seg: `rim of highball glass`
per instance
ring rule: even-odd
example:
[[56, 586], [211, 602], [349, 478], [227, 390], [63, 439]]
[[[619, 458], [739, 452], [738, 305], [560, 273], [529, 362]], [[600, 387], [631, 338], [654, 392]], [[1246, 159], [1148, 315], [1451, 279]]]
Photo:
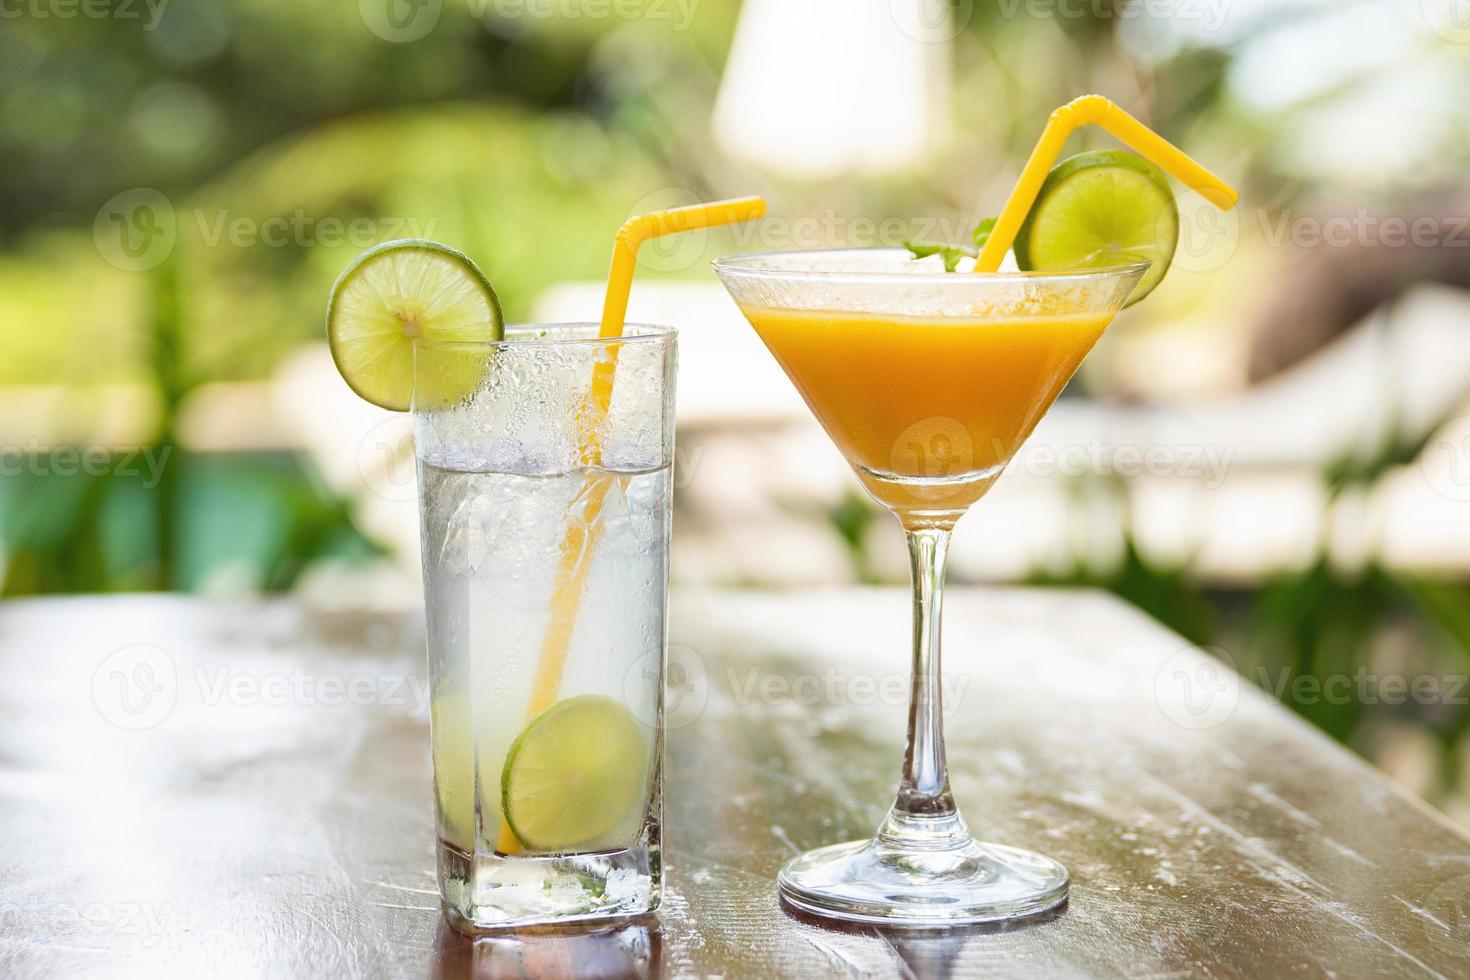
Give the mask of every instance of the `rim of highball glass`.
[[[921, 264], [904, 248], [866, 248], [800, 249], [739, 254], [716, 259], [711, 265], [717, 274], [796, 282], [959, 286], [990, 282], [1015, 283], [1025, 281], [1062, 285], [1121, 279], [1145, 273], [1152, 263], [1147, 260], [1104, 267], [1046, 271], [950, 272], [934, 270], [932, 264]], [[840, 258], [905, 257], [913, 267], [912, 271], [902, 268], [878, 270], [840, 267]], [[820, 260], [827, 255], [833, 257], [833, 268], [822, 268]], [[794, 267], [790, 264], [796, 258], [817, 266]]]
[[[519, 349], [534, 347], [559, 347], [657, 344], [676, 339], [679, 331], [673, 326], [632, 322], [624, 323], [623, 334], [610, 337], [597, 336], [601, 324], [593, 321], [504, 323], [505, 338], [498, 340], [415, 340], [415, 349], [472, 350], [493, 347], [513, 347]], [[512, 332], [526, 332], [539, 331], [542, 335], [531, 337], [511, 337]], [[574, 331], [592, 331], [592, 336], [564, 336]], [[544, 336], [548, 333], [562, 336]]]

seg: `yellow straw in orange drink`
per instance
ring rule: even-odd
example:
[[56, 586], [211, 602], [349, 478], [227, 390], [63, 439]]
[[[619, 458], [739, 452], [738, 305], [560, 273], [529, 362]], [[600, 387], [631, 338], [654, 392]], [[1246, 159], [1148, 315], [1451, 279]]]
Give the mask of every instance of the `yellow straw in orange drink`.
[[1171, 175], [1199, 193], [1221, 210], [1230, 210], [1238, 199], [1238, 193], [1221, 179], [1107, 99], [1096, 94], [1079, 97], [1051, 113], [1044, 129], [1001, 212], [975, 264], [975, 272], [994, 272], [998, 269], [1036, 199], [1048, 172], [1055, 162], [1068, 136], [1080, 126], [1092, 124], [1099, 126]]
[[[599, 517], [606, 496], [615, 478], [600, 474], [589, 478], [568, 508], [554, 592], [550, 601], [548, 628], [544, 636], [526, 713], [528, 721], [554, 704], [561, 684], [583, 591], [602, 527]], [[616, 236], [598, 337], [615, 338], [622, 334], [639, 248], [645, 241], [682, 232], [757, 219], [765, 213], [765, 201], [759, 197], [746, 197], [653, 212], [628, 219]], [[582, 464], [590, 468], [601, 462], [602, 424], [611, 405], [617, 360], [617, 346], [611, 347], [608, 359], [597, 362], [583, 416], [587, 421]], [[508, 854], [519, 850], [519, 841], [503, 819], [497, 849]]]

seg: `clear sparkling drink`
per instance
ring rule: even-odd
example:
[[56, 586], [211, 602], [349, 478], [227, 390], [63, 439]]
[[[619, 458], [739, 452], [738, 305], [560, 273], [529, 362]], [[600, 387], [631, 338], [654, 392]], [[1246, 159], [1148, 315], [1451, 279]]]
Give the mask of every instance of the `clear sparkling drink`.
[[[609, 352], [571, 327], [545, 331], [561, 342], [502, 342], [487, 363], [483, 389], [465, 404], [429, 410], [415, 406], [441, 896], [452, 923], [471, 930], [645, 912], [657, 907], [660, 889], [661, 723], [670, 510], [672, 335], [666, 332], [632, 336], [616, 354], [617, 378], [605, 428], [591, 443], [574, 407], [586, 398], [594, 365]], [[419, 352], [418, 370], [443, 370], [434, 353]]]

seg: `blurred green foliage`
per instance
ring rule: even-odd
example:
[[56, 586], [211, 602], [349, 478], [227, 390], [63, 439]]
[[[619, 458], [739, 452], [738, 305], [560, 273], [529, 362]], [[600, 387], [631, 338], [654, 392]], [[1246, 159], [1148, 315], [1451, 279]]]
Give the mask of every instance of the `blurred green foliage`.
[[[70, 447], [24, 447], [22, 472], [0, 478], [0, 593], [223, 588], [288, 589], [313, 560], [374, 555], [345, 502], [291, 453], [191, 453], [178, 443], [179, 409], [203, 383], [266, 377], [300, 343], [320, 339], [323, 303], [334, 276], [362, 247], [403, 234], [425, 234], [463, 246], [492, 276], [511, 318], [521, 318], [546, 285], [605, 273], [609, 234], [633, 209], [675, 203], [669, 196], [765, 191], [784, 215], [992, 214], [1048, 110], [1083, 91], [1105, 91], [1171, 138], [1245, 176], [1246, 193], [1276, 209], [1325, 191], [1360, 202], [1439, 182], [1459, 188], [1470, 153], [1458, 111], [1470, 64], [1424, 24], [1374, 28], [1375, 58], [1338, 57], [1335, 37], [1367, 35], [1354, 18], [1383, 15], [1370, 2], [1293, 3], [1217, 25], [1143, 16], [1150, 4], [952, 2], [961, 30], [950, 45], [952, 135], [923, 171], [877, 179], [781, 183], [729, 160], [713, 146], [709, 120], [740, 2], [701, 0], [687, 24], [651, 17], [505, 17], [496, 3], [445, 0], [433, 30], [408, 44], [375, 36], [353, 0], [171, 0], [154, 23], [145, 4], [129, 4], [143, 18], [22, 16], [0, 19], [0, 386], [68, 386], [56, 427], [81, 444], [117, 410], [87, 394], [103, 383], [131, 383], [149, 394], [128, 423], [144, 458], [166, 461], [155, 475], [108, 454], [91, 471], [63, 473]], [[1192, 639], [1240, 652], [1242, 668], [1312, 674], [1370, 662], [1385, 633], [1407, 631], [1427, 665], [1464, 671], [1470, 656], [1470, 606], [1464, 585], [1371, 567], [1341, 570], [1327, 558], [1243, 592], [1204, 588], [1183, 568], [1154, 565], [1130, 538], [1116, 564], [1076, 566], [1038, 581], [1108, 587]], [[173, 241], [162, 261], [137, 272], [108, 259], [106, 202], [139, 187], [161, 192]], [[848, 496], [828, 514], [864, 582], [878, 577], [863, 545], [875, 514], [864, 498]], [[1366, 488], [1420, 447], [1396, 445], [1322, 475], [1335, 495]], [[1233, 288], [1219, 271], [1192, 277], [1179, 268], [1148, 306], [1177, 311]], [[1386, 707], [1314, 705], [1297, 708], [1339, 739], [1354, 741]], [[1466, 714], [1422, 710], [1416, 720], [1452, 745], [1466, 731]], [[1367, 132], [1334, 148], [1313, 134]], [[709, 252], [732, 250], [734, 239], [713, 235]], [[1290, 32], [1320, 28], [1316, 42]]]
[[178, 447], [174, 429], [180, 403], [191, 387], [180, 365], [185, 316], [176, 264], [169, 261], [153, 273], [148, 365], [161, 403], [162, 425], [151, 443], [124, 451], [68, 447], [8, 455], [5, 478], [0, 478], [0, 595], [174, 589], [279, 590], [289, 588], [308, 564], [322, 558], [362, 559], [382, 551], [356, 530], [345, 502], [320, 485], [305, 460], [288, 453], [190, 453]]
[[663, 186], [699, 190], [702, 177], [678, 171], [674, 96], [641, 96], [675, 75], [685, 96], [710, 100], [734, 5], [707, 0], [677, 46], [639, 41], [662, 22], [586, 20], [479, 21], [464, 4], [448, 3], [435, 30], [414, 44], [389, 44], [371, 33], [356, 13], [326, 0], [281, 5], [247, 1], [170, 6], [151, 33], [128, 21], [15, 19], [0, 34], [0, 79], [7, 111], [0, 115], [0, 242], [0, 342], [17, 355], [0, 361], [0, 383], [85, 382], [148, 379], [147, 278], [104, 262], [92, 233], [101, 206], [120, 191], [151, 187], [167, 198], [177, 239], [172, 252], [189, 312], [177, 343], [182, 382], [261, 377], [295, 344], [319, 337], [325, 291], [350, 257], [376, 241], [418, 233], [462, 244], [488, 270], [514, 318], [553, 280], [602, 275], [607, 263], [607, 237], [640, 198]]
[[[90, 446], [20, 447], [18, 474], [0, 481], [0, 594], [129, 589], [285, 589], [317, 558], [367, 557], [377, 550], [354, 526], [348, 504], [316, 478], [309, 460], [285, 453], [188, 453], [177, 441], [179, 409], [206, 382], [264, 378], [297, 344], [320, 340], [325, 296], [336, 275], [358, 251], [384, 239], [419, 235], [452, 241], [471, 252], [493, 278], [511, 317], [524, 317], [532, 299], [554, 280], [600, 277], [607, 267], [609, 234], [639, 201], [660, 188], [701, 189], [711, 152], [680, 140], [683, 124], [708, 109], [737, 8], [727, 0], [705, 0], [672, 45], [667, 21], [638, 18], [502, 18], [496, 4], [445, 3], [433, 31], [408, 45], [375, 36], [355, 6], [319, 0], [290, 4], [238, 1], [165, 4], [156, 20], [138, 3], [139, 17], [11, 16], [0, 34], [0, 297], [0, 385], [77, 385], [53, 425], [66, 433], [106, 429], [113, 406], [80, 396], [91, 384], [128, 383], [152, 390], [152, 409], [122, 428], [139, 436], [139, 455], [164, 461], [155, 480], [131, 475], [123, 457], [98, 457]], [[163, 194], [148, 227], [168, 229], [138, 269], [109, 240], [136, 229], [109, 224], [108, 201], [141, 188]], [[87, 472], [65, 473], [73, 453], [92, 453]]]
[[[1367, 740], [1375, 725], [1389, 719], [1406, 721], [1433, 734], [1442, 747], [1442, 789], [1453, 790], [1464, 781], [1459, 765], [1460, 747], [1470, 733], [1470, 709], [1462, 702], [1465, 691], [1444, 689], [1450, 698], [1392, 700], [1376, 697], [1376, 685], [1358, 686], [1359, 674], [1446, 678], [1451, 686], [1470, 672], [1470, 584], [1394, 569], [1375, 559], [1353, 568], [1334, 558], [1327, 538], [1319, 541], [1314, 559], [1303, 570], [1275, 572], [1251, 590], [1208, 588], [1193, 580], [1187, 569], [1162, 566], [1147, 559], [1126, 529], [1122, 560], [1100, 569], [1080, 558], [1068, 573], [1035, 576], [1031, 584], [1102, 587], [1122, 596], [1191, 640], [1224, 655], [1239, 672], [1330, 735], [1371, 755]], [[1368, 495], [1379, 481], [1424, 453], [1425, 441], [1389, 438], [1369, 450], [1333, 464], [1321, 476], [1331, 508], [1350, 495]], [[1346, 678], [1353, 684], [1351, 697], [1327, 696], [1321, 685], [1327, 678]], [[1104, 485], [1122, 501], [1129, 490], [1122, 481], [1104, 480]]]
[[[1214, 586], [1198, 581], [1187, 566], [1163, 564], [1147, 555], [1125, 525], [1120, 553], [1102, 562], [1079, 547], [1067, 568], [1033, 573], [1025, 585], [1105, 589], [1130, 602], [1188, 640], [1211, 649], [1252, 682], [1334, 738], [1373, 756], [1370, 738], [1384, 721], [1404, 722], [1433, 735], [1441, 751], [1440, 792], [1453, 792], [1465, 785], [1460, 753], [1470, 736], [1470, 709], [1463, 701], [1470, 692], [1461, 682], [1470, 672], [1470, 583], [1391, 568], [1375, 560], [1351, 569], [1334, 560], [1325, 538], [1307, 568], [1273, 573], [1249, 589]], [[1364, 458], [1334, 465], [1321, 475], [1332, 507], [1346, 495], [1368, 493], [1377, 481], [1423, 452], [1424, 443], [1389, 441]], [[870, 500], [851, 492], [826, 514], [829, 525], [847, 547], [855, 576], [862, 582], [883, 581], [876, 571], [868, 530], [887, 516]], [[1115, 477], [1069, 477], [1070, 488], [1079, 494], [1099, 493], [1113, 498], [1116, 513], [1127, 514], [1128, 481]], [[1379, 681], [1386, 677], [1443, 678], [1434, 698], [1380, 697]], [[1327, 678], [1346, 679], [1347, 697], [1321, 686]]]
[[280, 590], [290, 588], [307, 565], [322, 559], [360, 560], [381, 550], [354, 529], [345, 502], [325, 491], [297, 457], [289, 454], [200, 454], [149, 446], [175, 486], [163, 495], [146, 467], [137, 465], [143, 453], [96, 458], [100, 472], [83, 472], [58, 460], [56, 453], [31, 456], [23, 472], [0, 479], [0, 511], [6, 518], [0, 541], [5, 557], [2, 595], [150, 590]]

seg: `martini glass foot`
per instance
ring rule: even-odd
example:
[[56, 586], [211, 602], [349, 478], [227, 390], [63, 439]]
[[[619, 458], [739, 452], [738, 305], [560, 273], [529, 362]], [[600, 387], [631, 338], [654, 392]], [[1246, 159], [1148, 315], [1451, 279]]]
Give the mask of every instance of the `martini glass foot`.
[[807, 852], [790, 861], [779, 874], [781, 896], [795, 908], [820, 916], [856, 922], [916, 927], [1002, 921], [1036, 916], [1055, 908], [1067, 899], [1070, 878], [1064, 866], [1046, 856], [1018, 848], [970, 840], [957, 847], [935, 850], [895, 846], [878, 839], [829, 846]]

